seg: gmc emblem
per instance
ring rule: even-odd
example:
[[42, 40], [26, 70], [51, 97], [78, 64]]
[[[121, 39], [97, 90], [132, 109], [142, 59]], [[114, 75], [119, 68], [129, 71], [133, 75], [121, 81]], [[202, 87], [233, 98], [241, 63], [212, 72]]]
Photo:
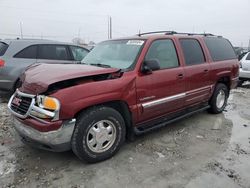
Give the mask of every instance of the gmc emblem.
[[23, 100], [15, 97], [12, 102], [14, 104], [18, 106], [20, 106], [20, 105], [22, 101]]

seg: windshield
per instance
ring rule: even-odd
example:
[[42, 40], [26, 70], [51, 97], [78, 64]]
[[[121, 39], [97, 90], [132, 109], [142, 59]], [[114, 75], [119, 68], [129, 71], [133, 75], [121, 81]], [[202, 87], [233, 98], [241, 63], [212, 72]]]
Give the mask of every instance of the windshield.
[[140, 50], [144, 43], [144, 40], [116, 40], [112, 41], [106, 41], [99, 44], [82, 60], [82, 63], [99, 66], [111, 67], [115, 68], [124, 69], [128, 69], [134, 62]]

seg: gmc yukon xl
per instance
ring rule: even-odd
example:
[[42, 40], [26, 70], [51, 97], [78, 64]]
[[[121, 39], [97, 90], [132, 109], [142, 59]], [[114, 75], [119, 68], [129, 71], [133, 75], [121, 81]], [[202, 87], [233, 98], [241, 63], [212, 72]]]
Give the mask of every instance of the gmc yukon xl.
[[226, 105], [230, 90], [236, 87], [239, 75], [239, 63], [231, 44], [227, 39], [209, 34], [196, 34], [169, 32], [160, 32], [143, 33], [132, 37], [105, 41], [96, 46], [83, 60], [81, 64], [40, 64], [32, 66], [21, 76], [21, 87], [17, 89], [9, 101], [8, 106], [15, 119], [14, 125], [23, 142], [33, 146], [52, 151], [64, 151], [72, 149], [75, 154], [82, 160], [93, 163], [110, 158], [117, 152], [126, 139], [133, 139], [137, 135], [166, 125], [182, 118], [204, 110], [217, 114], [222, 112]]

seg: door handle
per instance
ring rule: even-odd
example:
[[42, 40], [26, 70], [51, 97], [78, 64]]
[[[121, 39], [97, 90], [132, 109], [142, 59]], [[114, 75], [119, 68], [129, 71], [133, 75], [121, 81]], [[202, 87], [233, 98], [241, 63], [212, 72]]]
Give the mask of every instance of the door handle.
[[206, 69], [205, 68], [204, 73], [208, 73], [208, 69]]
[[179, 74], [178, 75], [177, 77], [180, 79], [183, 79], [184, 75], [181, 73]]

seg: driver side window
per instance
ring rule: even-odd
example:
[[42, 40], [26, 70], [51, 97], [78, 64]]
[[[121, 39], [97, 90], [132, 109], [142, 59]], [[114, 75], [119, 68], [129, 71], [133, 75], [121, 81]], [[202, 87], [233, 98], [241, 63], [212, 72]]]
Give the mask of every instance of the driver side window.
[[171, 39], [165, 39], [163, 40], [157, 40], [152, 43], [146, 55], [145, 60], [158, 60], [158, 61], [160, 64], [160, 69], [165, 69], [177, 67], [179, 66], [178, 58], [177, 56], [175, 47]]

